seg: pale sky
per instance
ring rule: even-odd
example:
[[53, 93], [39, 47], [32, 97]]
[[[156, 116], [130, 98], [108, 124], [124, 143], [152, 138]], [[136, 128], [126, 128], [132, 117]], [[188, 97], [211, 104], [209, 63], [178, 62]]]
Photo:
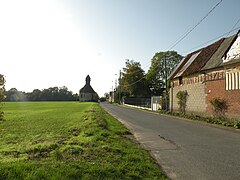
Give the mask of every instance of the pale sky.
[[[66, 86], [76, 94], [85, 84], [85, 77], [89, 74], [91, 78], [91, 84], [95, 91], [101, 96], [112, 89], [121, 69], [125, 66], [125, 59], [132, 59], [141, 63], [143, 69], [147, 72], [152, 58], [156, 52], [169, 50], [172, 45], [188, 31], [198, 23], [220, 0], [107, 0], [0, 0], [0, 73], [5, 75], [6, 79], [6, 90], [14, 87], [22, 91], [30, 92], [35, 89], [42, 89], [57, 86]], [[180, 43], [173, 49], [182, 55], [186, 55], [200, 45], [221, 35], [231, 30], [233, 26], [237, 23], [235, 28], [240, 26], [239, 17], [240, 19], [240, 0], [224, 0], [199, 26]], [[233, 31], [230, 35], [237, 32]]]

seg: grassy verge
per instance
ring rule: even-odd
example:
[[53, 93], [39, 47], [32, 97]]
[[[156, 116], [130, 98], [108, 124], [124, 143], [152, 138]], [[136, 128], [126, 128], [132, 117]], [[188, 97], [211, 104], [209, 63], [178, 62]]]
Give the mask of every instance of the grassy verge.
[[240, 121], [236, 120], [230, 120], [224, 119], [213, 117], [205, 117], [197, 115], [191, 114], [185, 114], [174, 112], [159, 111], [160, 114], [164, 114], [180, 117], [193, 120], [202, 121], [212, 124], [222, 125], [223, 126], [232, 127], [238, 129], [240, 129]]
[[6, 121], [0, 122], [0, 179], [166, 179], [166, 177], [155, 163], [147, 152], [130, 141], [125, 135], [130, 133], [124, 126], [104, 111], [95, 103], [52, 102], [29, 103], [5, 103], [5, 113]]

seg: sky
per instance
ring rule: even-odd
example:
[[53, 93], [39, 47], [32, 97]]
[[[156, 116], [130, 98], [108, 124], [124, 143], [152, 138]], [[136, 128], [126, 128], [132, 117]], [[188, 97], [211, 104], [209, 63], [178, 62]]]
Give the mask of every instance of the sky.
[[[115, 87], [115, 83], [120, 71], [125, 65], [126, 58], [139, 62], [146, 73], [150, 66], [152, 58], [156, 52], [166, 51], [198, 23], [220, 0], [106, 0], [0, 0], [0, 74], [5, 75], [6, 81], [6, 89], [16, 88], [20, 91], [30, 92], [36, 89], [41, 89], [58, 86], [59, 87], [65, 86], [74, 93], [78, 93], [81, 88], [85, 85], [85, 79], [88, 74], [91, 78], [91, 85], [97, 93], [101, 96], [110, 91]], [[210, 41], [222, 35], [231, 35], [237, 31], [226, 34], [235, 26], [235, 28], [240, 27], [240, 13], [239, 9], [240, 5], [240, 0], [223, 0], [190, 34], [172, 49], [183, 55], [187, 54], [202, 47], [205, 42], [212, 43]]]

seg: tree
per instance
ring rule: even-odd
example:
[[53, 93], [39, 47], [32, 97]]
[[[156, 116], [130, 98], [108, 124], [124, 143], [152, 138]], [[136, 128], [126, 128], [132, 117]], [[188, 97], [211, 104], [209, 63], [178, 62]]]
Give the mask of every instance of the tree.
[[18, 90], [16, 88], [12, 88], [6, 92], [7, 99], [5, 100], [10, 101], [19, 101]]
[[75, 99], [71, 91], [68, 91], [68, 88], [65, 86], [61, 87], [59, 89], [59, 95], [58, 100], [63, 101], [71, 100], [71, 101], [75, 100]]
[[153, 94], [158, 95], [162, 94], [163, 89], [167, 88], [166, 87], [166, 79], [178, 64], [183, 56], [179, 55], [176, 51], [168, 51], [166, 52], [156, 52], [151, 61], [151, 65], [146, 75], [146, 78], [149, 83], [149, 84], [151, 87]]
[[123, 68], [122, 78], [120, 81], [117, 91], [122, 91], [117, 93], [123, 93], [126, 95], [128, 95], [134, 97], [143, 97], [148, 95], [149, 94], [148, 87], [146, 82], [144, 70], [141, 68], [141, 64], [138, 62], [133, 61], [135, 60], [126, 60], [125, 64], [126, 66], [127, 67]]
[[4, 118], [4, 113], [2, 108], [3, 106], [2, 102], [5, 98], [5, 79], [3, 75], [1, 73], [0, 75], [0, 120], [1, 122]]
[[73, 94], [70, 90], [69, 92], [68, 88], [65, 86], [61, 87], [51, 87], [47, 89], [43, 89], [42, 91], [38, 89], [35, 89], [31, 92], [27, 93], [20, 91], [19, 91], [15, 88], [11, 88], [10, 90], [6, 92], [7, 97], [6, 101], [73, 101], [77, 99], [78, 98], [77, 95], [73, 95]]
[[40, 101], [41, 90], [37, 89], [35, 89], [30, 93], [28, 93], [28, 100], [31, 101]]
[[109, 99], [109, 93], [105, 92], [107, 93], [104, 93], [104, 98]]

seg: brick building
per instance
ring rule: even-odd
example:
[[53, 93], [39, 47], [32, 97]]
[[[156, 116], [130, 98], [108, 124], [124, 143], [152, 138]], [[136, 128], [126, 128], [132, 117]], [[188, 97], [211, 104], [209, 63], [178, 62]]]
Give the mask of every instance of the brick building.
[[218, 97], [225, 100], [228, 105], [227, 115], [233, 117], [240, 117], [240, 32], [227, 38], [223, 38], [206, 47], [200, 49], [185, 56], [169, 77], [171, 83], [170, 94], [170, 111], [178, 111], [179, 105], [178, 107], [176, 95], [179, 91], [187, 90], [187, 101], [186, 112], [204, 115], [211, 115], [213, 111], [210, 101], [213, 97]]

